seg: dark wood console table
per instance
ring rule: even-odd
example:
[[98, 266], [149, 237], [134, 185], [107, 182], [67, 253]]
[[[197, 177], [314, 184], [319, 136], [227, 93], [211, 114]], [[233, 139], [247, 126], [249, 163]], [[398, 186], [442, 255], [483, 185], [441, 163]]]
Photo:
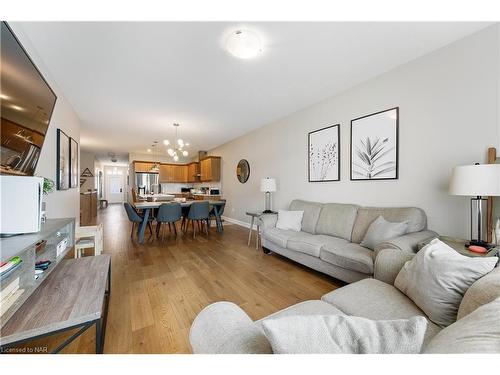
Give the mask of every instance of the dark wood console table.
[[94, 325], [96, 329], [96, 353], [103, 353], [110, 292], [111, 272], [111, 258], [108, 254], [76, 259], [62, 260], [58, 266], [30, 296], [1, 329], [0, 344], [1, 352], [8, 353], [13, 346], [39, 338], [76, 328], [81, 329], [58, 346], [52, 353], [57, 353], [88, 329]]

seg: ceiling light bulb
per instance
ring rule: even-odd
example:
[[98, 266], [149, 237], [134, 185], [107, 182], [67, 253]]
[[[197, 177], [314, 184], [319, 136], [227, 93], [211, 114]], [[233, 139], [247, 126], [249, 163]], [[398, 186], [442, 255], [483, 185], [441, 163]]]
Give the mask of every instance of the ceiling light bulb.
[[246, 30], [238, 30], [232, 32], [228, 37], [226, 41], [226, 48], [229, 53], [238, 58], [244, 59], [256, 57], [260, 53], [262, 52], [262, 43], [258, 35], [252, 31]]
[[170, 143], [169, 141], [165, 139], [163, 142], [164, 145], [168, 146]]
[[149, 148], [148, 147], [147, 152], [151, 152], [153, 151]]
[[190, 145], [189, 143], [185, 143], [185, 145], [186, 147]]
[[182, 153], [184, 157], [187, 157], [189, 155], [188, 151], [183, 151]]
[[179, 159], [180, 158], [176, 155], [174, 155], [173, 159], [175, 160], [173, 161], [178, 161]]
[[167, 151], [167, 153], [171, 156], [175, 155], [174, 154], [174, 150], [171, 148], [170, 147]]
[[185, 144], [184, 143], [182, 139], [178, 139], [177, 142], [181, 147]]

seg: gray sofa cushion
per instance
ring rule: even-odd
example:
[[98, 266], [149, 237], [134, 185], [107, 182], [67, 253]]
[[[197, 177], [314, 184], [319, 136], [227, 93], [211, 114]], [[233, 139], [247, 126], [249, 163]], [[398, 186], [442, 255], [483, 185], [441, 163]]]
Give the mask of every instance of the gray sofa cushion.
[[468, 288], [464, 295], [459, 308], [457, 318], [459, 320], [474, 311], [479, 307], [492, 301], [500, 297], [500, 267], [497, 267], [489, 273], [478, 280]]
[[322, 300], [331, 304], [339, 309], [346, 314], [363, 317], [370, 319], [378, 320], [408, 319], [414, 316], [424, 316], [428, 321], [428, 326], [426, 334], [426, 342], [441, 330], [437, 325], [431, 322], [423, 312], [412, 301], [393, 286], [375, 279], [365, 279], [360, 281], [335, 290], [323, 296]]
[[356, 244], [345, 241], [344, 243], [339, 241], [336, 243], [330, 243], [323, 246], [320, 253], [320, 258], [326, 262], [348, 269], [354, 270], [366, 274], [373, 274], [373, 267], [374, 263], [373, 256], [373, 251]]
[[424, 353], [442, 354], [447, 353], [500, 353], [500, 321], [499, 317], [500, 307], [500, 298], [491, 302], [478, 308], [478, 309], [444, 329], [436, 335], [424, 349]]
[[302, 220], [302, 230], [311, 234], [315, 234], [316, 233], [315, 229], [318, 221], [323, 204], [321, 203], [304, 201], [300, 200], [294, 200], [290, 203], [289, 210], [294, 211], [302, 211], [304, 212]]
[[262, 235], [263, 237], [268, 240], [284, 248], [286, 248], [288, 240], [294, 236], [296, 236], [298, 232], [290, 230], [283, 230], [275, 228], [270, 228], [263, 232]]
[[356, 217], [358, 206], [350, 204], [327, 203], [323, 205], [316, 228], [316, 233], [328, 235], [345, 239], [346, 240], [351, 241], [351, 235]]
[[360, 207], [357, 212], [357, 214], [352, 231], [352, 242], [356, 243], [360, 243], [363, 239], [371, 223], [377, 219], [381, 214], [385, 220], [392, 222], [403, 222], [408, 221], [407, 233], [417, 232], [426, 228], [427, 223], [425, 214], [423, 210], [414, 207], [392, 208]]
[[307, 254], [312, 256], [319, 257], [320, 255], [320, 251], [323, 246], [327, 241], [322, 237], [326, 236], [313, 235], [302, 231], [300, 232], [296, 232], [296, 235], [288, 239], [286, 248], [292, 250]]
[[276, 312], [261, 319], [255, 322], [258, 327], [262, 328], [262, 321], [269, 319], [279, 318], [287, 316], [306, 315], [336, 315], [340, 314], [343, 315], [344, 313], [332, 305], [323, 301], [317, 300], [309, 300], [307, 301], [301, 302]]

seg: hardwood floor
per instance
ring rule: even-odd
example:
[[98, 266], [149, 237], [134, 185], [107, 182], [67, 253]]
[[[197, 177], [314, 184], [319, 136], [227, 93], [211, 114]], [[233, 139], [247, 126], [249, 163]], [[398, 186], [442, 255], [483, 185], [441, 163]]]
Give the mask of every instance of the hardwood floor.
[[[248, 233], [247, 229], [234, 225], [225, 225], [225, 231], [219, 235], [212, 226], [208, 237], [201, 233], [193, 240], [191, 231], [176, 238], [173, 234], [166, 234], [164, 241], [150, 237], [141, 245], [130, 239], [130, 225], [122, 205], [111, 205], [106, 209], [99, 211], [98, 222], [104, 223], [104, 252], [112, 255], [112, 288], [104, 353], [190, 353], [188, 334], [191, 323], [199, 311], [210, 303], [223, 300], [232, 301], [240, 306], [255, 320], [300, 301], [319, 298], [323, 294], [343, 285], [342, 282], [304, 267], [277, 255], [267, 255], [246, 244]], [[95, 331], [91, 329], [64, 349], [63, 353], [93, 353], [95, 349]], [[71, 332], [32, 342], [28, 346], [47, 346], [49, 350], [53, 348], [65, 338], [71, 336]]]

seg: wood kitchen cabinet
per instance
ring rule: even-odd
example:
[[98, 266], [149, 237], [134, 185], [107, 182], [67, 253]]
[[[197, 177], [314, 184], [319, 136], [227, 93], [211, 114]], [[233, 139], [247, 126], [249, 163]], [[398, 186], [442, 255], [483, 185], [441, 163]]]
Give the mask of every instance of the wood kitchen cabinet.
[[159, 179], [160, 183], [184, 183], [188, 182], [188, 166], [181, 164], [160, 164], [160, 175]]
[[[200, 182], [220, 181], [221, 167], [221, 158], [217, 156], [209, 156], [199, 162], [194, 162], [187, 164], [175, 164], [159, 163], [159, 183], [193, 183]], [[154, 164], [153, 162], [137, 161], [133, 162], [135, 172], [150, 172]], [[199, 177], [201, 173], [201, 178]]]
[[192, 183], [198, 182], [199, 181], [199, 177], [198, 174], [200, 173], [199, 170], [199, 163], [195, 162], [194, 162], [187, 165], [187, 182]]
[[137, 172], [150, 172], [152, 167], [154, 166], [154, 163], [152, 162], [134, 161], [134, 171]]
[[200, 161], [200, 170], [201, 176], [200, 181], [205, 182], [216, 181], [220, 181], [221, 161], [221, 157], [215, 156], [208, 156], [208, 157]]
[[159, 182], [161, 183], [165, 183], [174, 182], [174, 175], [173, 166], [170, 164], [160, 164], [159, 169], [160, 169], [159, 174]]

